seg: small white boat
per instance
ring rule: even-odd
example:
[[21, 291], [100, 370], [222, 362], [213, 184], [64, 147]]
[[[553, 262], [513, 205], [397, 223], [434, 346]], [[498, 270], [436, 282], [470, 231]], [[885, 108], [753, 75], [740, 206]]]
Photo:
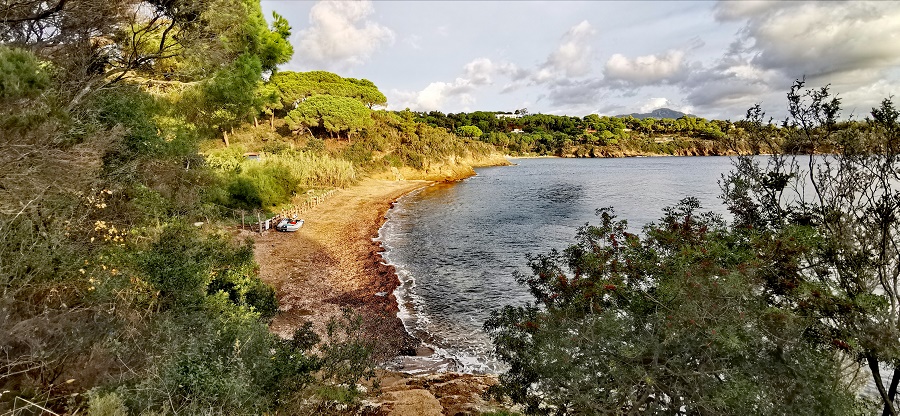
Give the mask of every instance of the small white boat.
[[300, 229], [304, 223], [304, 219], [299, 219], [293, 218], [291, 219], [287, 218], [283, 218], [275, 227], [276, 230], [284, 232], [292, 232], [296, 231]]

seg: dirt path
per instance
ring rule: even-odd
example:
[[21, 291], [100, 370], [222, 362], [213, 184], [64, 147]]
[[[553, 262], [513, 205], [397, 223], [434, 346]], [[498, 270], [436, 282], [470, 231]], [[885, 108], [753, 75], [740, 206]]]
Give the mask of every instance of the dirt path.
[[370, 333], [378, 336], [381, 353], [389, 355], [414, 355], [417, 342], [407, 334], [396, 314], [398, 306], [392, 292], [398, 284], [393, 268], [381, 263], [379, 243], [373, 241], [383, 223], [386, 212], [397, 198], [415, 189], [429, 185], [428, 181], [393, 181], [369, 179], [356, 186], [335, 192], [321, 204], [303, 214], [304, 225], [299, 231], [292, 233], [269, 232], [256, 236], [255, 254], [260, 267], [260, 277], [276, 289], [281, 311], [271, 323], [271, 331], [283, 337], [290, 337], [295, 329], [308, 319], [321, 335], [329, 318], [340, 316], [342, 307], [350, 307], [362, 314]]

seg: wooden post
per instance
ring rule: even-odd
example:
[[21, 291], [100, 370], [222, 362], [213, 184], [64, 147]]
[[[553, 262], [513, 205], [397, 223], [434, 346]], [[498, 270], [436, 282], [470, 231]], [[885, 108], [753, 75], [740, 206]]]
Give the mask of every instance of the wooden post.
[[262, 233], [262, 222], [259, 211], [258, 213], [257, 211], [258, 227], [259, 227], [258, 230], [261, 235]]
[[223, 130], [223, 135], [224, 141], [226, 148], [230, 146], [229, 145], [228, 132]]
[[245, 214], [244, 210], [241, 210], [242, 227], [240, 228], [244, 229], [245, 227]]

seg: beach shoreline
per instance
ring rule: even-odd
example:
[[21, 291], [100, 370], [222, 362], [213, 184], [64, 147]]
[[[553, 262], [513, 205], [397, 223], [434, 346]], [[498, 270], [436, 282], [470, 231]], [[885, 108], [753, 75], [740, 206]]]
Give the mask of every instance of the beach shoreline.
[[358, 185], [336, 191], [323, 202], [303, 214], [305, 224], [298, 232], [284, 233], [271, 231], [260, 234], [253, 233], [255, 255], [260, 268], [260, 278], [274, 288], [279, 301], [279, 312], [270, 324], [270, 330], [282, 338], [291, 338], [295, 330], [309, 320], [318, 334], [323, 335], [329, 319], [341, 317], [343, 308], [349, 308], [362, 317], [364, 335], [376, 341], [375, 360], [393, 368], [378, 370], [379, 390], [365, 399], [363, 405], [374, 414], [386, 414], [398, 416], [429, 414], [474, 414], [505, 409], [505, 405], [484, 397], [487, 390], [498, 383], [497, 375], [459, 374], [428, 359], [434, 352], [409, 333], [398, 315], [399, 306], [393, 294], [400, 282], [394, 267], [386, 263], [381, 255], [384, 250], [378, 237], [388, 211], [400, 197], [439, 181], [366, 179]]
[[270, 330], [283, 338], [291, 338], [295, 330], [309, 320], [318, 334], [323, 335], [329, 319], [341, 317], [343, 308], [349, 308], [363, 317], [365, 332], [377, 341], [376, 358], [386, 361], [397, 356], [430, 355], [431, 351], [422, 347], [420, 342], [407, 332], [397, 314], [399, 308], [393, 292], [400, 283], [393, 266], [387, 264], [381, 256], [382, 244], [377, 239], [380, 229], [386, 220], [387, 212], [400, 197], [436, 182], [421, 180], [395, 181], [368, 179], [355, 186], [339, 190], [303, 215], [304, 227], [293, 233], [266, 232], [254, 235], [256, 259], [260, 266], [260, 278], [274, 288], [279, 302], [279, 312], [270, 324]]

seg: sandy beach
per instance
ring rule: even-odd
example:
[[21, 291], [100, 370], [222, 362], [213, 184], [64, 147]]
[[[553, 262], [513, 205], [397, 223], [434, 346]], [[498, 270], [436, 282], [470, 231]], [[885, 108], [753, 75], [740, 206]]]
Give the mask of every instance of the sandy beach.
[[366, 323], [368, 333], [377, 337], [381, 358], [415, 354], [418, 342], [408, 335], [396, 314], [398, 310], [393, 293], [398, 283], [393, 267], [382, 264], [379, 243], [373, 240], [378, 234], [386, 213], [396, 199], [413, 190], [430, 185], [428, 181], [396, 181], [368, 179], [357, 185], [336, 191], [323, 202], [301, 215], [306, 222], [299, 231], [292, 233], [267, 232], [256, 236], [255, 254], [260, 267], [260, 277], [276, 289], [281, 310], [271, 324], [271, 330], [284, 338], [291, 337], [294, 330], [306, 321], [311, 321], [321, 335], [329, 318], [341, 316], [341, 308], [349, 307], [362, 315]]

